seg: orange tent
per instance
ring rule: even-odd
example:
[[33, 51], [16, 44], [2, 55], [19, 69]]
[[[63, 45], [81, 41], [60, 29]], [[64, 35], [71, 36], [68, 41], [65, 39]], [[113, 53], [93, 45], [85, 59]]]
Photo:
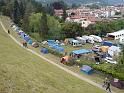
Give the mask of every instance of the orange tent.
[[100, 48], [101, 52], [107, 52], [109, 48], [109, 46], [101, 46]]

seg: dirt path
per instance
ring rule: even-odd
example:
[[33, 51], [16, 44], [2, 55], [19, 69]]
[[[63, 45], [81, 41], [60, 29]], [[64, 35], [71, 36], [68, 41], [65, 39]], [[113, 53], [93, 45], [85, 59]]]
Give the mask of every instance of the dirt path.
[[[26, 48], [23, 48], [30, 52], [34, 54], [48, 62], [56, 66], [61, 69], [74, 76], [80, 79], [93, 85], [94, 86], [95, 86], [103, 90], [104, 90], [106, 89], [102, 88], [102, 86], [84, 77], [83, 77], [80, 75], [72, 71], [67, 69], [67, 68], [61, 66], [50, 60], [46, 58], [34, 51], [30, 49]], [[0, 23], [4, 31], [15, 41], [18, 45], [22, 47], [22, 44], [18, 41], [10, 34], [8, 34], [8, 30], [6, 29], [0, 19]], [[111, 91], [113, 92], [111, 93], [117, 93], [115, 92]]]

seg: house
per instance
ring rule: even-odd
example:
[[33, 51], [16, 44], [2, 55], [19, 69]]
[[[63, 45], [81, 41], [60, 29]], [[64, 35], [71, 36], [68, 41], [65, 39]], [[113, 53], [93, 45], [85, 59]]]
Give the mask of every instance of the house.
[[124, 29], [116, 32], [106, 34], [108, 35], [106, 36], [110, 39], [117, 40], [123, 37], [124, 37]]

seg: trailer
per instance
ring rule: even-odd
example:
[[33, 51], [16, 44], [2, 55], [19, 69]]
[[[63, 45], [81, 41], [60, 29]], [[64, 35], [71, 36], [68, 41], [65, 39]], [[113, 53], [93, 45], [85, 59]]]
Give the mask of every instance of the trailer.
[[90, 35], [90, 37], [93, 37], [95, 42], [99, 42], [100, 43], [103, 41], [101, 37], [94, 35]]
[[81, 44], [85, 44], [86, 43], [86, 39], [85, 39], [81, 37], [76, 37], [76, 41], [77, 39]]

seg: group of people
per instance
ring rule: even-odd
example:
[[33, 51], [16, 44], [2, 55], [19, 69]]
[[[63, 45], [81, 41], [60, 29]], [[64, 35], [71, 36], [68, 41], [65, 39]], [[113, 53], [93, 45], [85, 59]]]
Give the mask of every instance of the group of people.
[[110, 80], [106, 77], [103, 85], [101, 86], [106, 88], [107, 91], [108, 89], [110, 93], [111, 91], [111, 87], [110, 89], [111, 84]]

